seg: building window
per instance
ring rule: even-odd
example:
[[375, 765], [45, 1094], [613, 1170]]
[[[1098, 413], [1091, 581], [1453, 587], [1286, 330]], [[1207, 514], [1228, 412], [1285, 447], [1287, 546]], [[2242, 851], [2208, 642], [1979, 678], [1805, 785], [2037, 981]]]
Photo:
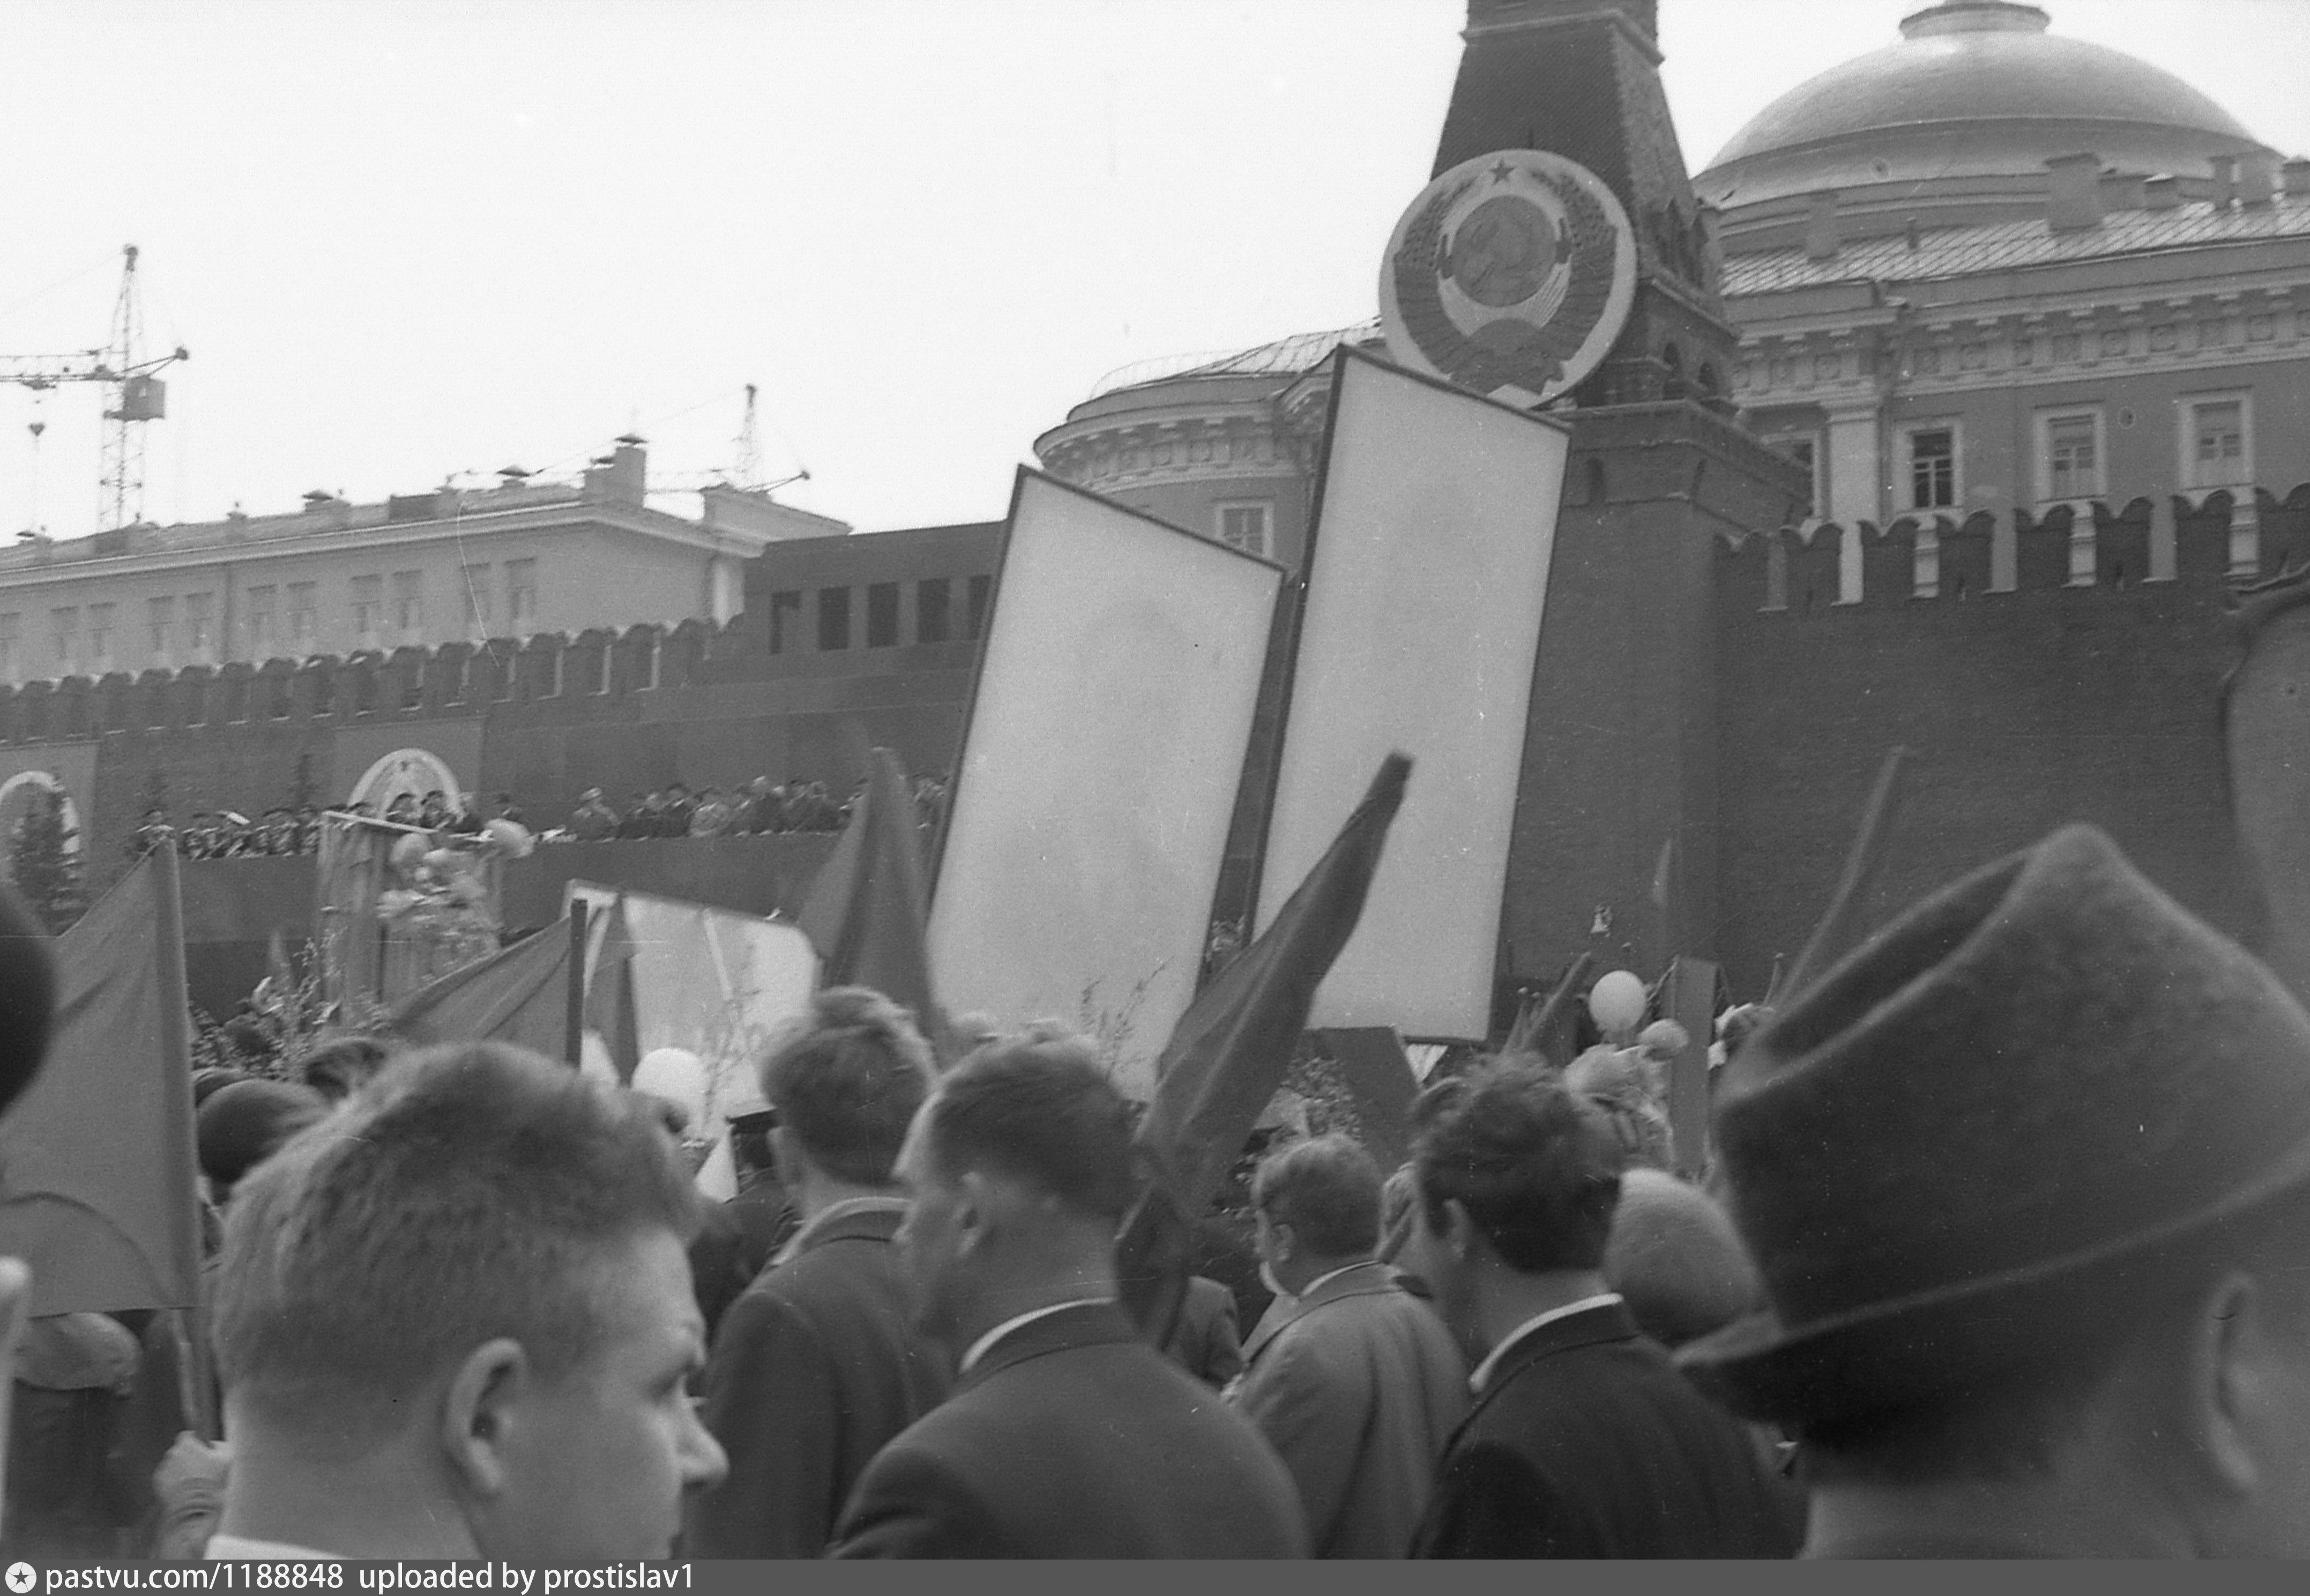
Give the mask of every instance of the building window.
[[924, 643], [942, 643], [950, 640], [951, 625], [950, 580], [943, 577], [921, 579], [917, 585], [917, 641]]
[[154, 664], [164, 665], [169, 663], [174, 647], [175, 601], [173, 597], [159, 597], [148, 600], [148, 617], [152, 656]]
[[275, 643], [277, 589], [272, 585], [258, 585], [248, 588], [247, 624], [250, 658], [260, 664], [269, 658]]
[[53, 664], [57, 674], [69, 674], [78, 632], [79, 611], [77, 605], [50, 609]]
[[822, 652], [846, 649], [849, 646], [850, 594], [848, 588], [826, 588], [819, 591], [817, 637], [817, 648]]
[[288, 586], [288, 609], [290, 638], [300, 658], [310, 653], [316, 639], [317, 620], [316, 583], [291, 583]]
[[992, 598], [993, 580], [992, 576], [977, 575], [968, 579], [965, 633], [968, 638], [976, 639], [982, 636]]
[[487, 564], [461, 566], [461, 578], [464, 594], [465, 622], [469, 635], [484, 638], [492, 618], [491, 578], [492, 568]]
[[1821, 514], [1819, 507], [1827, 500], [1820, 469], [1822, 455], [1818, 436], [1810, 432], [1772, 436], [1765, 439], [1767, 447], [1801, 466], [1806, 473], [1808, 497], [1802, 513], [1807, 516]]
[[423, 628], [422, 575], [421, 571], [404, 571], [393, 574], [394, 617], [396, 629], [404, 639], [413, 638], [421, 632]]
[[1907, 434], [1909, 476], [1909, 508], [1928, 509], [1952, 507], [1957, 504], [1958, 488], [1957, 433], [1953, 426], [1942, 425], [1914, 429]]
[[527, 629], [534, 629], [538, 612], [536, 561], [534, 558], [506, 561], [505, 567], [509, 619], [518, 635], [527, 636]]
[[871, 648], [894, 646], [899, 642], [899, 585], [896, 583], [870, 584], [866, 590], [866, 646]]
[[213, 647], [213, 593], [198, 593], [186, 595], [184, 601], [187, 646], [196, 663], [201, 663], [201, 657]]
[[100, 672], [110, 670], [112, 663], [112, 635], [116, 606], [111, 603], [91, 604], [88, 608], [88, 655], [91, 669]]
[[21, 617], [18, 612], [0, 614], [0, 677], [13, 680], [16, 673]]
[[2245, 395], [2191, 398], [2184, 402], [2184, 472], [2185, 485], [2193, 489], [2236, 488], [2247, 486], [2254, 481], [2250, 403]]
[[373, 646], [383, 621], [382, 577], [372, 575], [354, 577], [351, 583], [354, 628], [364, 647]]
[[2099, 412], [2091, 411], [2040, 414], [2040, 500], [2062, 501], [2098, 498], [2104, 493]]
[[1222, 504], [1217, 507], [1219, 541], [1241, 551], [1264, 558], [1269, 553], [1271, 507], [1267, 502], [1237, 504]]
[[772, 654], [779, 654], [798, 646], [797, 629], [803, 594], [798, 591], [776, 591], [771, 595], [769, 616], [769, 649]]

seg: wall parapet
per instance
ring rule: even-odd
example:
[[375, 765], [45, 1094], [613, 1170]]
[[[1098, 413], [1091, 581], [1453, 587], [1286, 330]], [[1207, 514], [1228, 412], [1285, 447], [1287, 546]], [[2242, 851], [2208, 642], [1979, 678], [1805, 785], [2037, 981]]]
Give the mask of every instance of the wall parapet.
[[1719, 541], [1719, 593], [1734, 609], [1788, 615], [1996, 599], [2013, 593], [2064, 589], [2122, 590], [2149, 583], [2211, 589], [2272, 576], [2288, 564], [2310, 560], [2310, 481], [2280, 495], [2265, 489], [2216, 489], [2113, 503], [2100, 499], [2062, 502], [1997, 515], [1984, 509], [1962, 517], [1941, 512], [1902, 516], [1885, 525], [1814, 520]]

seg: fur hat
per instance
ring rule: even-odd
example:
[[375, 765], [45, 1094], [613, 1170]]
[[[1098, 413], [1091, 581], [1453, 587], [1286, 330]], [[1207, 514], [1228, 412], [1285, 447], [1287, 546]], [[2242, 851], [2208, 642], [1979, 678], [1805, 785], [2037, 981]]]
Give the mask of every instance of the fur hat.
[[1932, 1400], [2089, 1315], [2124, 1311], [2124, 1274], [2160, 1243], [2186, 1246], [2204, 1227], [2247, 1210], [2310, 1178], [2310, 1018], [2260, 962], [2193, 917], [2132, 869], [2100, 831], [2072, 826], [1916, 905], [1781, 1011], [1724, 1069], [1715, 1125], [1730, 1210], [1764, 1283], [1767, 1309], [1683, 1349], [1681, 1366], [1728, 1406], [1749, 1417], [1805, 1423]]
[[1658, 1169], [1639, 1167], [1625, 1170], [1602, 1266], [1606, 1284], [1622, 1295], [1640, 1330], [1672, 1349], [1715, 1331], [1755, 1310], [1762, 1298], [1757, 1273], [1724, 1211], [1699, 1188]]

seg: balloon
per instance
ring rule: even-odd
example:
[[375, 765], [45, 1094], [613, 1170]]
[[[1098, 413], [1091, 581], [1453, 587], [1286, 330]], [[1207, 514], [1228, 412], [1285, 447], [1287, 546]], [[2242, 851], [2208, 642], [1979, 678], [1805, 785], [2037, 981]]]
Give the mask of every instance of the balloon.
[[429, 849], [430, 837], [423, 833], [409, 832], [399, 837], [390, 850], [390, 860], [395, 868], [405, 874], [413, 871], [423, 859]]
[[1630, 971], [1616, 970], [1599, 977], [1587, 998], [1590, 1013], [1601, 1030], [1609, 1037], [1626, 1035], [1642, 1021], [1648, 998], [1642, 980]]
[[699, 1122], [704, 1111], [707, 1082], [703, 1063], [696, 1054], [676, 1047], [658, 1047], [642, 1055], [630, 1083], [633, 1089], [673, 1103], [682, 1109], [692, 1125]]

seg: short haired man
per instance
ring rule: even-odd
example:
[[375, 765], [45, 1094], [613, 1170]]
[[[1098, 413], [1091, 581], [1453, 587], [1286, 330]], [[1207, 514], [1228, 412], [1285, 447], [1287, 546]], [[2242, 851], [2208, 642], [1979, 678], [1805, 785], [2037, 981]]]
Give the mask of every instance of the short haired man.
[[1271, 1275], [1290, 1296], [1247, 1347], [1247, 1366], [1234, 1401], [1274, 1447], [1298, 1486], [1316, 1557], [1399, 1558], [1410, 1547], [1446, 1440], [1466, 1408], [1466, 1366], [1450, 1334], [1430, 1309], [1399, 1287], [1390, 1268], [1374, 1256], [1380, 1237], [1381, 1175], [1372, 1158], [1350, 1140], [1335, 1135], [1295, 1143], [1262, 1162], [1252, 1187], [1259, 1252]]
[[721, 1477], [723, 1453], [692, 1413], [686, 1385], [705, 1353], [683, 1252], [697, 1199], [673, 1147], [640, 1101], [517, 1048], [472, 1043], [412, 1053], [245, 1179], [228, 1220], [214, 1323], [234, 1462], [213, 1557], [491, 1557], [517, 1562], [593, 1562], [665, 1557], [679, 1528], [681, 1493]]
[[1688, 1370], [1741, 1412], [1793, 1427], [1812, 1496], [1809, 1555], [1819, 1557], [2299, 1557], [2310, 1554], [2310, 1017], [2264, 967], [2149, 884], [2098, 831], [2077, 826], [1928, 897], [1789, 1002], [1726, 1066], [1716, 1126], [1733, 1218], [1763, 1277], [1767, 1311], [1683, 1350]]
[[778, 1121], [769, 1132], [776, 1163], [804, 1220], [778, 1257], [723, 1315], [705, 1383], [704, 1418], [732, 1459], [727, 1480], [692, 1503], [684, 1549], [704, 1557], [815, 1557], [823, 1552], [852, 1487], [875, 1452], [942, 1400], [949, 1384], [950, 1353], [914, 1330], [905, 1270], [894, 1242], [907, 1207], [891, 1171], [909, 1123], [930, 1091], [932, 1053], [906, 1012], [879, 993], [854, 986], [819, 993], [801, 1022], [775, 1045], [761, 1063], [760, 1089]]
[[1301, 1556], [1306, 1538], [1292, 1481], [1255, 1429], [1144, 1340], [1118, 1305], [1114, 1239], [1135, 1190], [1129, 1113], [1087, 1043], [1040, 1028], [982, 1048], [949, 1072], [916, 1117], [897, 1166], [915, 1201], [900, 1238], [914, 1275], [920, 1321], [949, 1345], [964, 1348], [955, 1394], [890, 1443], [868, 1466], [841, 1521], [835, 1556], [920, 1557], [1204, 1557]]
[[1795, 1543], [1773, 1498], [1761, 1460], [1744, 1428], [1691, 1388], [1656, 1344], [1642, 1337], [1620, 1297], [1606, 1288], [1601, 1271], [1620, 1192], [1622, 1154], [1609, 1125], [1536, 1062], [1507, 1061], [1481, 1072], [1420, 1132], [1414, 1154], [1421, 1200], [1421, 1266], [1444, 1315], [1476, 1362], [1472, 1411], [1448, 1444], [1412, 1555], [1437, 1557], [1787, 1557]]

